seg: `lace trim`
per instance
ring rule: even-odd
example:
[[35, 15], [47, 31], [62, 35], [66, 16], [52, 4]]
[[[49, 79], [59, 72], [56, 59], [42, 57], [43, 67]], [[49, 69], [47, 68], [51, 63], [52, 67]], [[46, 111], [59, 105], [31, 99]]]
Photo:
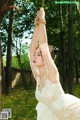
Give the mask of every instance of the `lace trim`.
[[56, 111], [56, 114], [59, 119], [60, 120], [80, 120], [80, 103], [74, 103], [70, 105], [65, 108], [60, 109]]

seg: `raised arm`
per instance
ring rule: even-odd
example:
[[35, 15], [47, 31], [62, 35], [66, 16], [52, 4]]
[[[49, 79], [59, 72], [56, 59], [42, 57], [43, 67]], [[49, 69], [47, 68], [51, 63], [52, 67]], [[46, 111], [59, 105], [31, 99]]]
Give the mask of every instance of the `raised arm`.
[[38, 44], [38, 35], [39, 27], [37, 27], [34, 29], [34, 33], [31, 41], [30, 48], [30, 55], [31, 61], [34, 55], [34, 53]]
[[59, 77], [58, 70], [54, 62], [54, 61], [51, 56], [48, 45], [47, 36], [46, 27], [43, 21], [44, 21], [45, 14], [43, 9], [40, 9], [40, 10], [38, 14], [39, 20], [40, 18], [39, 30], [39, 34], [40, 46], [43, 56], [44, 60], [49, 72], [52, 77], [52, 80], [54, 76], [56, 78], [54, 78], [56, 82], [57, 77]]
[[[39, 27], [37, 25], [34, 29], [33, 37], [32, 38], [30, 46], [30, 64], [32, 72], [35, 78], [36, 78], [37, 74], [36, 75], [35, 69], [33, 65], [33, 58], [36, 48], [38, 44], [38, 39], [39, 31]], [[37, 18], [36, 16], [35, 20], [35, 22]]]
[[39, 19], [39, 39], [40, 41], [39, 40], [40, 44], [47, 42], [47, 35], [45, 23], [45, 13], [43, 8], [41, 8], [40, 11], [37, 12], [37, 15]]

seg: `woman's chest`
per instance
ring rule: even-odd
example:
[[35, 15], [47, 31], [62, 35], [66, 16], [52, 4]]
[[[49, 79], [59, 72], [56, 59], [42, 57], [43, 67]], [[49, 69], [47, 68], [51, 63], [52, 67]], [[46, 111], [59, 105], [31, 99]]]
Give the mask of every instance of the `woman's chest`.
[[50, 83], [48, 81], [44, 84], [46, 85], [40, 90], [37, 86], [35, 94], [37, 99], [39, 100], [37, 101], [42, 100], [43, 100], [46, 101], [44, 100], [49, 101], [56, 100], [61, 93], [60, 94], [60, 90], [58, 86], [59, 86], [59, 83], [54, 84], [54, 85]]

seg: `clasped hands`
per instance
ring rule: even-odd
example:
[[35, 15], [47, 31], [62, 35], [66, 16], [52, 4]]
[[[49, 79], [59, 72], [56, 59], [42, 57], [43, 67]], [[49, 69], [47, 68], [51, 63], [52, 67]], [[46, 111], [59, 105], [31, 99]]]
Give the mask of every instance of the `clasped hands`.
[[40, 23], [42, 23], [46, 24], [45, 17], [45, 12], [43, 8], [39, 8], [41, 9], [38, 11], [34, 20], [34, 24], [36, 28]]

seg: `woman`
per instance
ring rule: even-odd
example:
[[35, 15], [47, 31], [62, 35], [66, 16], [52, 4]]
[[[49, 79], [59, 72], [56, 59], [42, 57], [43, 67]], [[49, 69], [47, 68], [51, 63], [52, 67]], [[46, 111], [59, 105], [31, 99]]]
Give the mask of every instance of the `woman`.
[[[65, 94], [61, 86], [59, 79], [59, 73], [57, 68], [54, 62], [54, 61], [51, 56], [48, 45], [46, 30], [45, 24], [45, 13], [43, 8], [42, 8], [37, 12], [37, 16], [35, 19], [35, 28], [33, 37], [31, 42], [30, 49], [30, 63], [32, 71], [37, 83], [35, 95], [37, 100], [38, 100], [38, 103], [36, 107], [37, 113], [37, 120], [80, 120], [80, 99], [74, 96], [69, 94]], [[39, 43], [38, 41], [39, 39]]]

